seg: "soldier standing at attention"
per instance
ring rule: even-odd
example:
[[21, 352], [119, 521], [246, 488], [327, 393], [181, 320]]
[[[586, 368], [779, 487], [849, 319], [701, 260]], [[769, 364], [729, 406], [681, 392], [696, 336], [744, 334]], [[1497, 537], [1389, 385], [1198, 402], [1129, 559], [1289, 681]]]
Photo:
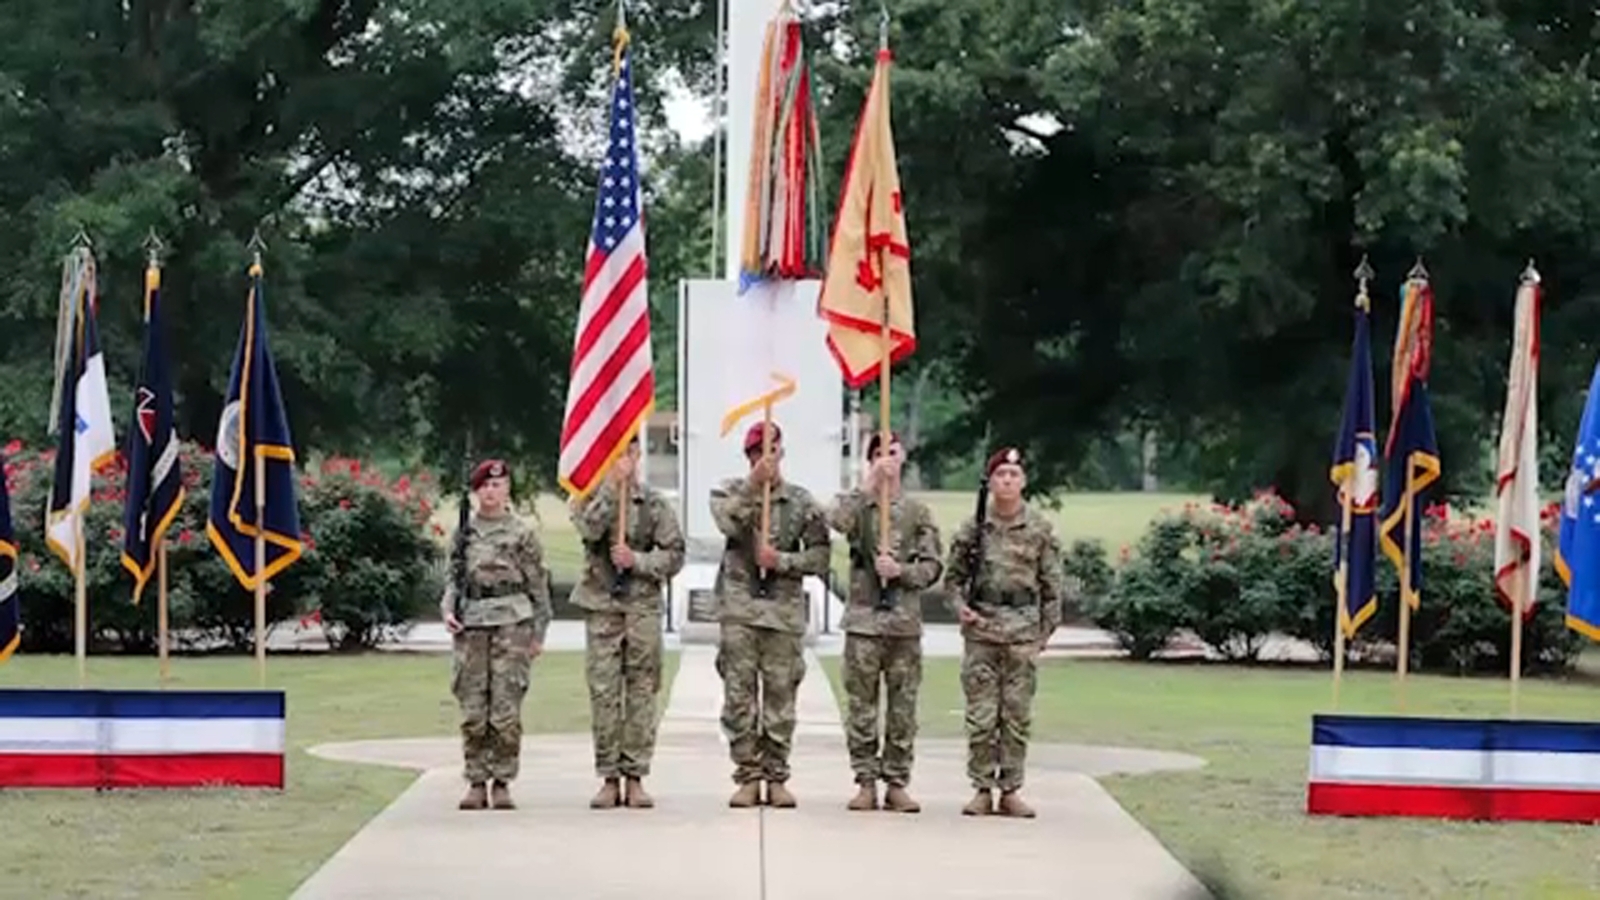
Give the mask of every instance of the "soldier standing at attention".
[[[484, 809], [490, 801], [497, 810], [515, 808], [507, 787], [518, 776], [522, 733], [521, 708], [528, 686], [531, 661], [541, 653], [552, 610], [542, 547], [534, 531], [510, 507], [510, 475], [504, 461], [488, 460], [475, 467], [468, 482], [479, 503], [470, 521], [465, 544], [467, 596], [459, 596], [453, 579], [448, 582], [441, 605], [442, 618], [454, 638], [452, 690], [460, 706], [466, 781], [471, 785], [458, 807], [468, 810]], [[486, 792], [486, 783], [493, 780], [492, 792]]]
[[[847, 602], [841, 626], [846, 633], [842, 663], [842, 679], [849, 704], [845, 729], [850, 761], [859, 789], [846, 808], [857, 811], [878, 809], [877, 781], [885, 782], [884, 809], [915, 814], [921, 806], [905, 791], [910, 779], [917, 722], [917, 699], [922, 673], [922, 591], [938, 582], [942, 568], [940, 534], [927, 505], [903, 495], [901, 483], [904, 449], [899, 437], [891, 433], [887, 448], [881, 445], [881, 434], [874, 434], [866, 447], [871, 466], [862, 486], [839, 496], [829, 515], [829, 525], [844, 536], [850, 549], [851, 570]], [[886, 552], [880, 552], [880, 488], [886, 483], [890, 499], [890, 533]], [[878, 729], [880, 680], [884, 689], [884, 726], [881, 749]]]
[[[585, 568], [571, 601], [586, 612], [586, 676], [591, 702], [591, 722], [596, 771], [603, 784], [589, 805], [596, 809], [616, 807], [649, 808], [655, 804], [641, 783], [649, 774], [656, 737], [656, 703], [662, 679], [662, 586], [683, 568], [686, 542], [673, 511], [660, 492], [636, 480], [641, 445], [636, 437], [612, 466], [605, 483], [571, 504], [571, 517], [585, 549]], [[619, 500], [626, 503], [623, 540], [616, 539]]]
[[[720, 626], [720, 642], [716, 665], [724, 684], [723, 729], [728, 739], [737, 787], [728, 804], [743, 809], [762, 802], [761, 783], [766, 785], [765, 803], [789, 809], [797, 803], [785, 785], [790, 775], [789, 758], [796, 721], [796, 692], [805, 674], [803, 643], [809, 605], [802, 581], [804, 575], [825, 576], [829, 567], [830, 537], [824, 513], [808, 491], [781, 478], [781, 431], [773, 424], [769, 455], [763, 455], [764, 424], [758, 423], [747, 432], [743, 446], [751, 470], [746, 478], [730, 479], [712, 490], [709, 503], [715, 524], [727, 539], [714, 588]], [[763, 493], [770, 486], [770, 533], [761, 534]]]
[[968, 743], [968, 774], [977, 793], [961, 812], [966, 815], [986, 815], [996, 811], [993, 791], [1000, 790], [998, 813], [1031, 819], [1036, 813], [1017, 795], [1023, 783], [1036, 683], [1036, 662], [1062, 617], [1064, 570], [1060, 547], [1049, 520], [1021, 500], [1026, 478], [1020, 451], [1008, 447], [991, 456], [985, 469], [990, 497], [984, 520], [967, 519], [952, 537], [945, 578], [965, 642], [961, 672]]

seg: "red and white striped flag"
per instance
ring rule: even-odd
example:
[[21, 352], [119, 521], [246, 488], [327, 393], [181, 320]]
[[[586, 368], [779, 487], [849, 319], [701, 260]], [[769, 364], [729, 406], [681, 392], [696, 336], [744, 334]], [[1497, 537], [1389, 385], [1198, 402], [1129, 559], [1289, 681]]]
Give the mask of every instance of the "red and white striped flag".
[[620, 31], [616, 80], [611, 100], [608, 148], [600, 174], [598, 196], [589, 244], [560, 446], [559, 481], [573, 497], [588, 494], [645, 423], [654, 405], [654, 382], [647, 282], [647, 263], [642, 193], [639, 186], [633, 93], [626, 31]]
[[1525, 617], [1532, 615], [1537, 598], [1541, 553], [1540, 517], [1538, 487], [1537, 409], [1537, 375], [1539, 356], [1539, 278], [1531, 269], [1524, 276], [1516, 297], [1514, 331], [1506, 400], [1500, 437], [1496, 484], [1497, 504], [1495, 539], [1495, 582], [1497, 599], [1510, 610], [1515, 603]]

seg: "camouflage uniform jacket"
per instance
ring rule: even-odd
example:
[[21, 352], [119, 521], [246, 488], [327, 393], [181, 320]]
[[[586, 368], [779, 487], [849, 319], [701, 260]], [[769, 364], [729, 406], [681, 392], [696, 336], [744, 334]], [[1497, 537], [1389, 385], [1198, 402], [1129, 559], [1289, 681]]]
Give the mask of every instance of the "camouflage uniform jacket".
[[973, 597], [965, 595], [972, 571], [971, 555], [977, 530], [972, 518], [965, 519], [952, 538], [944, 579], [953, 607], [968, 606], [985, 619], [981, 624], [961, 626], [964, 638], [1003, 645], [1046, 641], [1061, 622], [1065, 585], [1063, 561], [1059, 543], [1047, 518], [1026, 505], [1010, 520], [1000, 520], [991, 509], [984, 526], [984, 553]]
[[662, 608], [662, 586], [682, 569], [685, 561], [685, 539], [672, 508], [658, 490], [637, 483], [630, 485], [626, 543], [634, 552], [634, 564], [628, 571], [620, 597], [611, 596], [617, 570], [609, 559], [616, 526], [618, 487], [608, 481], [582, 500], [570, 516], [584, 546], [585, 569], [570, 599], [579, 608], [600, 612], [659, 612]]
[[798, 485], [781, 481], [773, 486], [770, 501], [770, 544], [778, 553], [777, 567], [768, 576], [769, 591], [765, 597], [755, 595], [760, 572], [756, 557], [763, 491], [745, 478], [729, 479], [711, 491], [710, 504], [714, 521], [727, 540], [714, 588], [720, 622], [757, 626], [790, 633], [805, 633], [809, 603], [801, 581], [806, 574], [825, 578], [829, 568], [831, 540], [824, 512], [808, 491]]
[[828, 515], [829, 525], [845, 536], [851, 555], [850, 580], [841, 628], [850, 633], [875, 636], [913, 637], [922, 635], [922, 592], [937, 583], [943, 567], [940, 533], [926, 504], [903, 495], [890, 499], [890, 553], [902, 565], [902, 572], [889, 586], [896, 593], [893, 609], [876, 610], [881, 585], [875, 566], [879, 542], [879, 495], [859, 488], [839, 495]]
[[[490, 517], [475, 512], [470, 519], [466, 554], [468, 591], [456, 614], [465, 627], [482, 627], [512, 624], [531, 620], [538, 640], [543, 640], [552, 616], [552, 609], [547, 571], [544, 564], [542, 545], [533, 529], [510, 511]], [[445, 610], [454, 609], [458, 599], [453, 577], [448, 577], [441, 607]]]

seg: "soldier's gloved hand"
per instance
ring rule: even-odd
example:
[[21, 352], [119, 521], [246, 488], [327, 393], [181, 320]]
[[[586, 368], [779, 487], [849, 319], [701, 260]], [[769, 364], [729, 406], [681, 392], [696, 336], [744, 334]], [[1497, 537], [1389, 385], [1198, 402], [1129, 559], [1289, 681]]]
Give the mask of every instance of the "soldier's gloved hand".
[[458, 618], [450, 611], [447, 610], [443, 612], [443, 620], [448, 632], [452, 634], [456, 634], [461, 632], [463, 627]]
[[768, 544], [763, 542], [759, 547], [757, 553], [757, 560], [758, 564], [762, 569], [769, 570], [775, 570], [778, 564], [779, 558], [778, 552]]
[[880, 553], [876, 558], [875, 566], [876, 572], [882, 579], [891, 580], [900, 576], [902, 572], [902, 567], [892, 556], [886, 553]]
[[635, 564], [635, 556], [632, 550], [624, 544], [617, 544], [611, 548], [610, 557], [612, 564], [620, 569], [631, 569]]

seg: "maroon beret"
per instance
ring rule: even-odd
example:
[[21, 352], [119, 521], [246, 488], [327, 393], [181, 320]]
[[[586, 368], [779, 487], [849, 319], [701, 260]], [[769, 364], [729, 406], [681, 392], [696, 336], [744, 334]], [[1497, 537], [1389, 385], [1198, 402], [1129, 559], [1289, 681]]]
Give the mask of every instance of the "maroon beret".
[[[869, 460], [875, 458], [882, 438], [882, 431], [874, 431], [867, 444], [866, 451], [866, 455]], [[890, 444], [903, 443], [897, 432], [889, 431]]]
[[992, 476], [1001, 465], [1015, 465], [1020, 468], [1023, 464], [1021, 451], [1013, 447], [1006, 447], [996, 452], [989, 458], [986, 468], [986, 476]]
[[[763, 440], [763, 423], [756, 423], [747, 430], [743, 443], [744, 449], [747, 453], [760, 447]], [[775, 422], [771, 424], [772, 432], [772, 439], [774, 443], [781, 441], [782, 432], [780, 427]]]
[[482, 461], [473, 471], [470, 477], [470, 487], [475, 490], [490, 478], [509, 477], [509, 470], [505, 462], [497, 459]]

